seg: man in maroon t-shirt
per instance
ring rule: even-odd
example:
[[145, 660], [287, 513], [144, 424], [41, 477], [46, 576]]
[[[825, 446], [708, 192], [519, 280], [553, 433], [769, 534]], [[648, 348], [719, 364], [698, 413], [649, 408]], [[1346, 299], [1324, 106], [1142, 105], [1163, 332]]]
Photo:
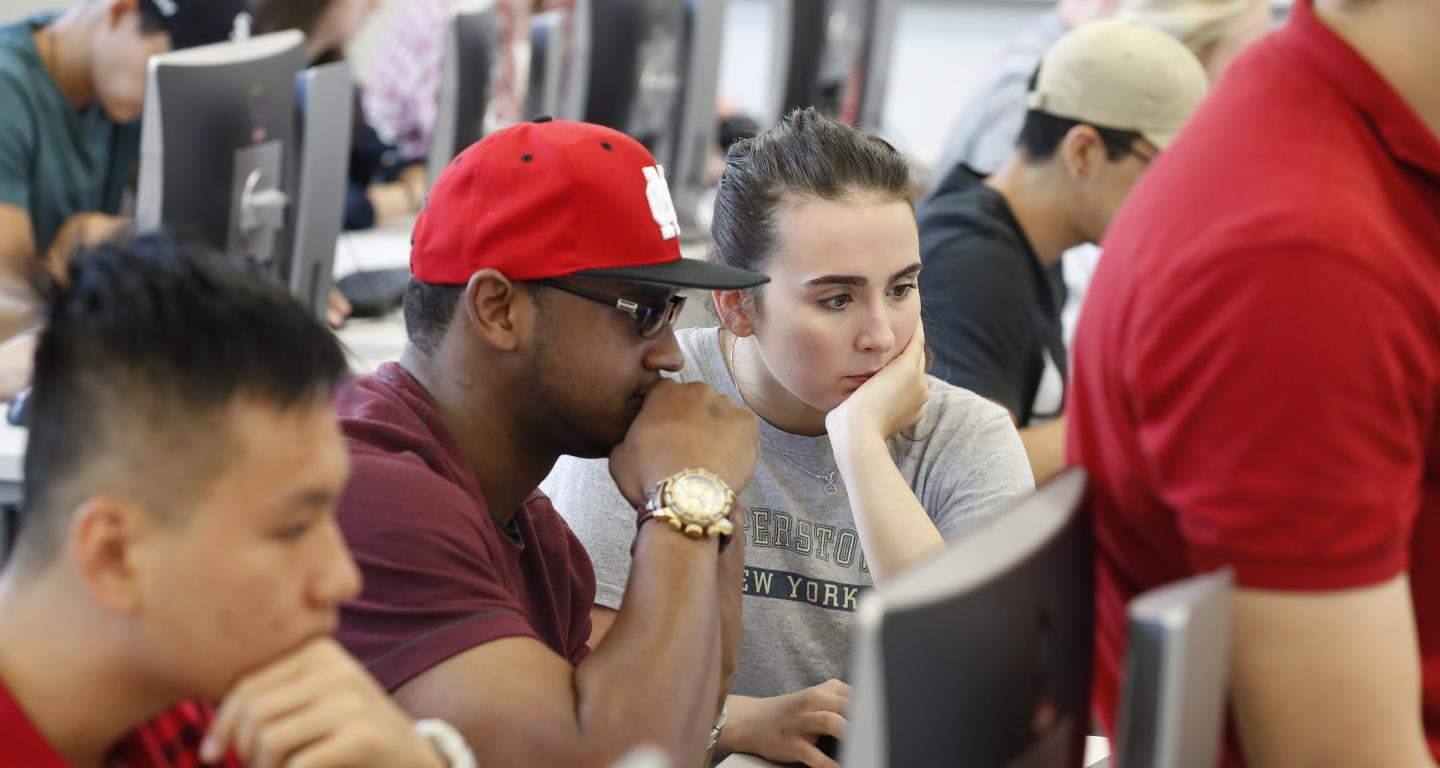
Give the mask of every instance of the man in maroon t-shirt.
[[[367, 585], [359, 598], [344, 606], [338, 637], [412, 713], [455, 722], [484, 765], [605, 766], [641, 742], [661, 746], [677, 766], [697, 765], [717, 735], [738, 639], [742, 535], [729, 535], [744, 519], [729, 503], [750, 478], [759, 449], [756, 417], [707, 386], [661, 379], [684, 362], [670, 326], [684, 303], [676, 288], [734, 289], [764, 283], [762, 275], [681, 257], [675, 215], [662, 169], [639, 143], [609, 128], [543, 118], [496, 132], [458, 155], [437, 180], [415, 228], [405, 312], [409, 342], [400, 361], [344, 385], [338, 406], [356, 470], [338, 515]], [[561, 454], [608, 459], [616, 484], [639, 512], [629, 592], [614, 624], [592, 651], [588, 646], [595, 582], [589, 557], [538, 487]]]
[[[329, 638], [339, 602], [355, 594], [360, 584], [332, 515], [348, 474], [348, 461], [329, 396], [345, 365], [336, 340], [284, 291], [213, 257], [149, 236], [130, 244], [110, 245], [71, 263], [68, 286], [51, 298], [37, 353], [25, 463], [25, 505], [17, 537], [0, 576], [0, 765], [39, 768], [106, 765], [118, 767], [299, 764], [338, 768], [442, 765], [440, 754], [354, 660]], [[186, 700], [223, 701], [217, 713], [210, 705]]]
[[1301, 0], [1284, 28], [1240, 58], [1176, 142], [1138, 186], [1109, 234], [1076, 341], [1070, 459], [1091, 472], [1098, 551], [1096, 708], [1107, 728], [1113, 728], [1124, 646], [1126, 602], [1148, 588], [1228, 565], [1237, 578], [1232, 637], [1233, 726], [1225, 764], [1373, 766], [1428, 765], [1440, 752], [1440, 138], [1440, 55], [1435, 55], [1440, 4], [1430, 0]]

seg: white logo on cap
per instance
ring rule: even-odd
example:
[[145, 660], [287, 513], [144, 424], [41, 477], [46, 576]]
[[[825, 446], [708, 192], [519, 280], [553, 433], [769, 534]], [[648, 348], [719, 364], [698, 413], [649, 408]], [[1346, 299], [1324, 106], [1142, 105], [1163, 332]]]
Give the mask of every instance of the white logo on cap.
[[646, 194], [654, 220], [661, 229], [662, 239], [671, 239], [679, 236], [680, 230], [677, 214], [665, 179], [663, 166], [657, 165], [641, 169], [647, 181]]
[[174, 0], [152, 0], [152, 2], [164, 17], [174, 17], [179, 10]]

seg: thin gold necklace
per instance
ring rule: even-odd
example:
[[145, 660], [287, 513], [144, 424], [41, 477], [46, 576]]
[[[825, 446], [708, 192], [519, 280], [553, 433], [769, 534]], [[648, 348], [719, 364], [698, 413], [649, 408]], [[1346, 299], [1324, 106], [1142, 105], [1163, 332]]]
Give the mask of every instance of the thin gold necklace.
[[[838, 464], [827, 474], [821, 474], [808, 469], [791, 458], [783, 450], [773, 446], [769, 446], [774, 453], [800, 471], [824, 483], [824, 491], [827, 496], [836, 496], [839, 491], [839, 486], [835, 479], [838, 469]], [[725, 345], [721, 344], [722, 360], [731, 376], [743, 404], [753, 412], [759, 414], [749, 402], [743, 390], [740, 378], [736, 372], [735, 359], [735, 348], [738, 343], [738, 338], [727, 332], [721, 331], [731, 339], [730, 347], [727, 353]]]

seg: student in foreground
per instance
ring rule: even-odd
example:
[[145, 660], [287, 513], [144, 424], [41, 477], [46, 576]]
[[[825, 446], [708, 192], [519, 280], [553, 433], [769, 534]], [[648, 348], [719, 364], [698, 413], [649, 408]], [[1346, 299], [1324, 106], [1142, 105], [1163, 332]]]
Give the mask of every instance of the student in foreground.
[[[843, 737], [849, 690], [845, 685], [857, 599], [862, 589], [889, 578], [1034, 487], [1023, 446], [1004, 408], [927, 375], [918, 281], [923, 280], [908, 169], [904, 158], [884, 141], [806, 109], [789, 114], [776, 126], [732, 146], [720, 185], [713, 227], [716, 262], [767, 274], [766, 286], [714, 293], [723, 327], [688, 329], [677, 334], [686, 360], [677, 380], [704, 383], [761, 418], [761, 452], [755, 479], [737, 498], [746, 518], [745, 628], [721, 748], [821, 768], [835, 765], [815, 744], [820, 736]], [[631, 561], [624, 522], [631, 511], [602, 462], [565, 458], [545, 485], [595, 561], [598, 590], [593, 620], [597, 638], [628, 605]]]
[[[367, 582], [363, 594], [344, 607], [339, 637], [414, 716], [441, 716], [459, 727], [484, 765], [606, 766], [642, 742], [660, 746], [676, 766], [700, 766], [723, 723], [721, 709], [738, 640], [743, 517], [731, 504], [754, 470], [757, 448], [756, 418], [702, 383], [681, 384], [661, 377], [680, 368], [683, 358], [671, 326], [684, 302], [679, 287], [743, 288], [766, 280], [753, 272], [681, 258], [678, 227], [662, 169], [640, 143], [606, 127], [543, 118], [496, 132], [459, 154], [438, 179], [416, 224], [405, 312], [409, 342], [400, 360], [345, 384], [338, 403], [356, 475], [340, 506], [339, 518]], [[626, 604], [604, 640], [589, 647], [595, 580], [590, 558], [538, 485], [561, 455], [603, 458], [631, 507], [620, 527], [635, 555]]]
[[[443, 766], [442, 756], [356, 662], [331, 639], [340, 602], [357, 593], [360, 580], [332, 516], [348, 474], [348, 460], [330, 401], [345, 361], [333, 337], [282, 291], [245, 275], [219, 260], [153, 236], [125, 245], [107, 245], [69, 266], [68, 286], [54, 293], [38, 349], [25, 468], [25, 507], [17, 539], [0, 577], [0, 762], [29, 768], [225, 764], [332, 766]], [[221, 701], [219, 712], [188, 700]]]
[[1237, 583], [1231, 621], [1232, 736], [1226, 766], [1425, 766], [1440, 756], [1440, 89], [1440, 57], [1434, 52], [1440, 5], [1429, 0], [1300, 0], [1285, 27], [1243, 54], [1116, 218], [1077, 336], [1068, 459], [1089, 471], [1097, 550], [1096, 712], [1107, 729], [1114, 727], [1125, 648], [1125, 603], [1140, 592], [1198, 573], [1230, 565]]

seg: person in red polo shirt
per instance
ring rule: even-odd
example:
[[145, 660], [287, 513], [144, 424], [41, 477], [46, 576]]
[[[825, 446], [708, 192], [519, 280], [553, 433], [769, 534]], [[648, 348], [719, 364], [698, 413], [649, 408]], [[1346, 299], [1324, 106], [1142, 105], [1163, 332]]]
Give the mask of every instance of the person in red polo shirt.
[[1226, 765], [1429, 766], [1440, 752], [1440, 90], [1440, 4], [1430, 0], [1299, 0], [1286, 27], [1244, 54], [1136, 190], [1113, 226], [1077, 336], [1068, 458], [1091, 472], [1097, 547], [1097, 712], [1112, 733], [1123, 658], [1126, 602], [1148, 588], [1228, 565], [1238, 581], [1232, 639], [1233, 724]]
[[[683, 355], [671, 326], [685, 302], [679, 288], [737, 289], [767, 282], [761, 273], [681, 257], [677, 222], [663, 171], [643, 145], [615, 130], [588, 124], [541, 118], [493, 133], [456, 156], [437, 180], [416, 223], [404, 311], [409, 341], [399, 361], [343, 384], [337, 402], [356, 472], [337, 514], [367, 584], [358, 599], [343, 605], [338, 637], [411, 713], [455, 722], [484, 766], [607, 766], [638, 743], [658, 744], [676, 766], [698, 766], [726, 719], [722, 710], [739, 642], [744, 510], [732, 502], [753, 474], [760, 445], [756, 416], [702, 382], [680, 383], [660, 376], [681, 369]], [[619, 492], [637, 509], [627, 594], [610, 630], [590, 650], [591, 616], [597, 583], [584, 547], [538, 487], [561, 455], [607, 459]]]
[[0, 572], [0, 765], [26, 768], [239, 765], [440, 768], [444, 744], [428, 742], [422, 732], [443, 741], [455, 733], [439, 723], [414, 724], [328, 635], [336, 623], [337, 605], [360, 588], [332, 513], [348, 476], [348, 461], [329, 397], [346, 364], [334, 338], [285, 292], [222, 261], [156, 236], [103, 247], [69, 265], [69, 284], [49, 301], [28, 410], [24, 508], [14, 545]]

